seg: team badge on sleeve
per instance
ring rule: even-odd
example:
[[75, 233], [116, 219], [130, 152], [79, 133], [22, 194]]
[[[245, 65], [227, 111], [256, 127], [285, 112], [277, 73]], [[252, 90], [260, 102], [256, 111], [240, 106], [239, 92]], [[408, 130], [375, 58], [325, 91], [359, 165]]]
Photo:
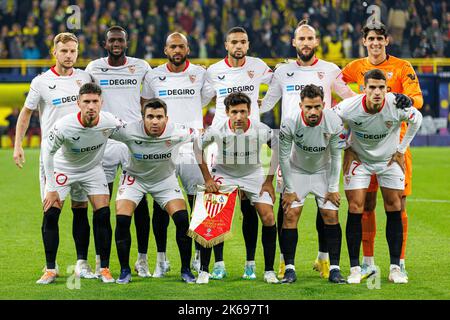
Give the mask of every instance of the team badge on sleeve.
[[198, 186], [198, 189], [192, 213], [192, 217], [188, 232], [188, 235], [205, 247], [211, 247], [224, 241], [230, 235], [233, 219], [238, 191], [238, 186], [225, 186], [221, 185], [218, 193], [208, 193], [203, 186]]

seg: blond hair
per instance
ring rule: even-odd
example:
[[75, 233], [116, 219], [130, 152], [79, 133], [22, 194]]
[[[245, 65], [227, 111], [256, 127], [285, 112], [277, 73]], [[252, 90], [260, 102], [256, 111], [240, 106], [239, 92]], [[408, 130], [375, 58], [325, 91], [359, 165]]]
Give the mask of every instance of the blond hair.
[[62, 32], [64, 33], [60, 33], [54, 37], [54, 46], [56, 49], [56, 45], [60, 42], [61, 42], [64, 44], [70, 41], [73, 41], [77, 43], [78, 45], [78, 40], [75, 34], [67, 32]]

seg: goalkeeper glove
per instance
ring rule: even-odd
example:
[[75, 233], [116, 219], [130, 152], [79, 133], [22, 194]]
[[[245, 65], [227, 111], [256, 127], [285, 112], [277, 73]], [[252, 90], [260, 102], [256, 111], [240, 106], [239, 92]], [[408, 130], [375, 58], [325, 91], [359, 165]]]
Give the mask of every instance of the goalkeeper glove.
[[412, 105], [412, 100], [407, 96], [403, 94], [394, 93], [395, 97], [395, 106], [399, 109], [406, 109], [411, 107]]

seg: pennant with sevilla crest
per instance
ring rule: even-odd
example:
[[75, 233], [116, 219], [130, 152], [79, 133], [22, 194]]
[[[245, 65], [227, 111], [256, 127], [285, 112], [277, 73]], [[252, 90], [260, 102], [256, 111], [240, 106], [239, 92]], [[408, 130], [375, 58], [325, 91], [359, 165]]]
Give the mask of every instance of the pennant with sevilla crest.
[[188, 233], [189, 236], [205, 247], [211, 247], [222, 242], [231, 236], [231, 230], [238, 192], [238, 186], [229, 186], [221, 185], [218, 193], [210, 193], [206, 191], [204, 186], [197, 186], [197, 192]]

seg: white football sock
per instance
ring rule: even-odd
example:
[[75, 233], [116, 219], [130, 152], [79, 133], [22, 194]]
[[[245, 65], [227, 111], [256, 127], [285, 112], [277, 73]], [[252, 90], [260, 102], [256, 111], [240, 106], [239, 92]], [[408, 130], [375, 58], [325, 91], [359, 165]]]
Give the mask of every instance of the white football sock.
[[372, 265], [376, 264], [374, 262], [374, 257], [372, 256], [363, 256], [363, 260], [362, 263], [368, 265]]
[[166, 260], [166, 253], [164, 252], [157, 252], [157, 262], [162, 262]]
[[143, 260], [147, 261], [147, 254], [142, 253], [138, 253], [138, 260]]
[[246, 261], [246, 266], [255, 266], [255, 261]]
[[328, 252], [320, 252], [319, 250], [317, 258], [320, 260], [329, 260], [329, 256]]
[[295, 266], [291, 264], [287, 264], [289, 265], [286, 265], [286, 270], [289, 269], [291, 269], [295, 271]]

